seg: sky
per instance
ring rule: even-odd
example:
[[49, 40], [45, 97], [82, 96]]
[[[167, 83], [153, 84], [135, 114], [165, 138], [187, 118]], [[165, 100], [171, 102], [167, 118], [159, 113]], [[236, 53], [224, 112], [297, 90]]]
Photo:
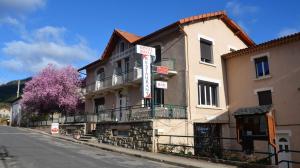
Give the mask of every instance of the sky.
[[256, 43], [260, 43], [266, 41], [300, 31], [300, 10], [299, 12], [300, 1], [296, 0], [290, 0], [286, 1], [278, 0], [253, 0], [249, 1], [243, 0], [105, 0], [0, 0], [0, 84], [13, 80], [22, 79], [37, 74], [41, 69], [49, 64], [53, 64], [59, 67], [70, 65], [79, 68], [97, 59], [99, 59], [114, 29], [116, 28], [143, 36], [185, 17], [206, 13], [222, 10], [226, 11], [229, 17], [239, 24]]

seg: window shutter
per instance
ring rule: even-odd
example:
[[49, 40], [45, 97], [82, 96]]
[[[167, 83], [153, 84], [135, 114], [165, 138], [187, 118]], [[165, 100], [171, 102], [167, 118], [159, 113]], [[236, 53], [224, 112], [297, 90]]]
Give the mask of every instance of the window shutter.
[[272, 104], [272, 100], [271, 91], [269, 90], [265, 91], [258, 92], [259, 104], [260, 105], [270, 105]]
[[204, 39], [200, 39], [201, 56], [201, 58], [206, 59], [210, 61], [212, 60], [212, 42]]
[[268, 132], [269, 142], [272, 146], [276, 148], [275, 137], [276, 137], [276, 133], [275, 122], [273, 116], [272, 116], [268, 114], [266, 114], [266, 116], [268, 124]]

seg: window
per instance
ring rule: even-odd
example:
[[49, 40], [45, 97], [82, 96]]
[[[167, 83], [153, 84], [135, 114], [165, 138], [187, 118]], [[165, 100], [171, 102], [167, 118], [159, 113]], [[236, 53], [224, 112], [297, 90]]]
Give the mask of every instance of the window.
[[105, 78], [104, 68], [102, 68], [98, 70], [97, 73], [97, 81], [103, 81]]
[[263, 91], [257, 92], [258, 95], [259, 105], [271, 105], [272, 103], [272, 95], [271, 90], [266, 90], [268, 91]]
[[204, 81], [199, 81], [198, 84], [198, 103], [199, 105], [216, 106], [217, 108], [218, 104], [218, 84]]
[[118, 75], [122, 74], [122, 62], [120, 59], [118, 62], [117, 60], [116, 67], [116, 75]]
[[105, 98], [103, 97], [101, 98], [99, 98], [94, 100], [95, 104], [95, 108], [96, 114], [99, 114], [104, 112], [104, 110]]
[[122, 42], [120, 44], [120, 52], [123, 52], [125, 49], [125, 44], [126, 43]]
[[157, 50], [155, 50], [156, 52], [156, 58], [154, 63], [162, 62], [161, 61], [161, 46], [159, 45], [153, 47]]
[[124, 59], [125, 63], [125, 72], [128, 73], [129, 71], [129, 57], [127, 57]]
[[257, 78], [268, 75], [270, 74], [269, 69], [268, 58], [269, 57], [266, 56], [262, 57], [254, 59], [255, 63], [256, 72], [256, 76]]
[[160, 105], [164, 104], [164, 89], [156, 88], [155, 87], [154, 95], [155, 93], [154, 98], [154, 104], [156, 105]]
[[142, 106], [145, 107], [151, 107], [151, 99], [143, 99], [143, 103]]
[[96, 77], [95, 89], [98, 90], [104, 86], [105, 75], [104, 68], [100, 68], [97, 72]]
[[129, 57], [126, 57], [125, 60], [125, 75], [124, 73], [125, 77], [124, 75], [125, 81], [126, 81], [130, 80], [128, 79], [129, 77], [130, 66], [129, 65]]
[[202, 38], [200, 38], [200, 42], [201, 56], [201, 61], [204, 62], [209, 63], [213, 63], [213, 57], [212, 42]]
[[[242, 138], [242, 136], [247, 136], [245, 135], [251, 136], [262, 135], [266, 136], [267, 134], [267, 123], [265, 115], [254, 115], [250, 116], [245, 116], [238, 118], [237, 119], [241, 126], [240, 135], [241, 137], [239, 138]], [[264, 136], [263, 138], [265, 138]]]

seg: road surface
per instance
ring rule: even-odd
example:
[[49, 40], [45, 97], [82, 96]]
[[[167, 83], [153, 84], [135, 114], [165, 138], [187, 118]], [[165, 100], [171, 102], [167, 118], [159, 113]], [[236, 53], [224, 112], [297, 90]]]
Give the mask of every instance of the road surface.
[[94, 148], [88, 146], [62, 140], [61, 140], [48, 136], [37, 133], [28, 132], [17, 128], [4, 126], [0, 126], [0, 168], [72, 168], [120, 168], [131, 167], [129, 168], [138, 167], [148, 168], [155, 167], [175, 167], [175, 166], [131, 156], [126, 155]]

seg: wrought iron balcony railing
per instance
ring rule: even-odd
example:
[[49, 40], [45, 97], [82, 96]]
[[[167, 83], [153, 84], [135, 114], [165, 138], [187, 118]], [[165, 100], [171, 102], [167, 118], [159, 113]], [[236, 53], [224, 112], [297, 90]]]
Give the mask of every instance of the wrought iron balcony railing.
[[186, 108], [185, 106], [171, 105], [163, 104], [161, 105], [155, 105], [155, 107], [153, 111], [152, 111], [150, 107], [131, 106], [123, 107], [112, 109], [108, 109], [99, 111], [97, 115], [98, 117], [98, 122], [109, 121], [119, 121], [123, 122], [130, 121], [136, 121], [148, 119], [187, 119]]
[[175, 65], [175, 59], [171, 59], [163, 58], [161, 61], [154, 63], [154, 66], [164, 66], [169, 68], [169, 70], [174, 71], [176, 70]]
[[70, 116], [63, 116], [58, 118], [54, 118], [46, 121], [39, 121], [35, 120], [29, 122], [29, 125], [32, 126], [51, 125], [51, 123], [59, 123], [63, 124], [74, 123], [84, 123], [115, 122], [122, 122], [137, 121], [141, 121], [149, 119], [187, 119], [187, 110], [186, 106], [171, 105], [163, 104], [161, 105], [156, 105], [152, 114], [150, 107], [141, 107], [141, 105], [137, 106], [130, 106], [111, 109], [104, 109], [100, 111], [96, 114], [76, 115]]
[[[94, 92], [100, 91], [121, 85], [125, 85], [140, 80], [142, 77], [142, 69], [138, 63], [134, 67], [126, 71], [122, 71], [121, 69], [115, 69], [114, 74], [111, 76], [101, 79], [95, 81], [91, 83], [87, 83], [86, 88], [86, 92], [84, 93], [88, 94]], [[154, 62], [154, 66], [164, 66], [168, 67], [170, 71], [174, 71], [171, 73], [174, 73], [175, 69], [175, 60], [171, 59], [164, 59], [159, 62], [155, 63]]]
[[86, 93], [92, 93], [90, 92], [100, 91], [117, 86], [132, 83], [130, 82], [134, 82], [142, 78], [142, 69], [138, 68], [139, 67], [135, 67], [131, 70], [126, 72], [117, 73], [111, 76], [94, 82], [86, 85]]

